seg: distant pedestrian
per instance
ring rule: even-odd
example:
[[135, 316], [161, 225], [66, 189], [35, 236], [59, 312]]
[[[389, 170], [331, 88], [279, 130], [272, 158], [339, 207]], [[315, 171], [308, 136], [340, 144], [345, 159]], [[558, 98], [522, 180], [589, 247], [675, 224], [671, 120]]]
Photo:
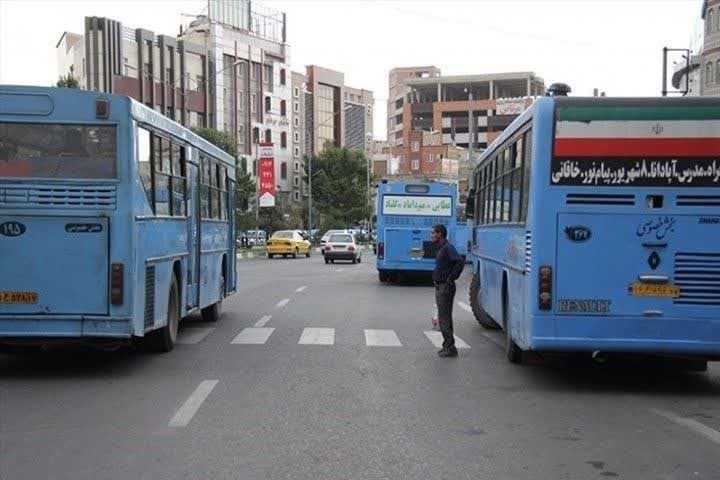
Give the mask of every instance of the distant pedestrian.
[[457, 252], [456, 248], [447, 240], [447, 229], [443, 224], [433, 226], [431, 239], [438, 247], [435, 259], [436, 263], [433, 273], [433, 280], [435, 287], [435, 295], [437, 307], [439, 327], [443, 337], [442, 349], [437, 353], [441, 357], [456, 357], [458, 353], [455, 345], [453, 328], [452, 313], [456, 287], [455, 282], [461, 275], [465, 262]]

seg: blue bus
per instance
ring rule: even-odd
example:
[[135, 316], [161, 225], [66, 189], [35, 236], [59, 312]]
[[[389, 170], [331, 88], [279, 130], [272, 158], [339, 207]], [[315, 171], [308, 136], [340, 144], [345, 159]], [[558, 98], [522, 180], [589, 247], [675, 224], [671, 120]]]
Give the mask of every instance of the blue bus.
[[437, 182], [421, 183], [390, 182], [384, 181], [378, 186], [376, 199], [377, 205], [377, 229], [376, 264], [380, 282], [395, 281], [400, 274], [408, 272], [431, 272], [434, 267], [436, 247], [430, 240], [431, 227], [436, 224], [443, 224], [447, 227], [449, 240], [454, 241], [456, 233], [457, 185]]
[[220, 317], [223, 299], [236, 291], [234, 222], [235, 158], [162, 115], [127, 97], [79, 90], [0, 85], [0, 312], [0, 343], [4, 346], [43, 345], [55, 343], [85, 343], [105, 349], [133, 342], [161, 352], [170, 351], [176, 342], [180, 319], [197, 311], [209, 322]]
[[708, 360], [720, 360], [720, 101], [710, 98], [572, 98], [560, 95], [540, 98], [503, 132], [473, 167], [472, 191], [466, 210], [473, 219], [470, 254], [474, 273], [469, 296], [475, 317], [483, 327], [506, 331], [508, 360], [521, 363], [525, 351], [590, 353], [598, 360], [617, 353], [685, 357], [700, 370], [706, 368]]

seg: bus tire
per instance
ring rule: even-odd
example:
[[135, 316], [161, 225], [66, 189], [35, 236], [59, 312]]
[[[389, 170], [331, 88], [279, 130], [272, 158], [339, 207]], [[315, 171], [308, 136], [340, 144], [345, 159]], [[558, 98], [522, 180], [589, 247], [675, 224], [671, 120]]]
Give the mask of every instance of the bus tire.
[[213, 323], [217, 322], [220, 318], [222, 314], [222, 306], [225, 289], [225, 279], [222, 275], [220, 285], [220, 299], [215, 303], [205, 308], [201, 309], [201, 313], [202, 319], [206, 322]]
[[172, 351], [177, 339], [177, 335], [180, 319], [179, 289], [175, 275], [173, 275], [169, 292], [167, 314], [167, 321], [165, 326], [146, 335], [144, 343], [148, 350], [157, 353], [166, 353]]
[[509, 332], [508, 331], [506, 335], [507, 341], [506, 354], [509, 361], [514, 364], [523, 364], [523, 350], [513, 341]]
[[389, 276], [387, 272], [383, 270], [380, 270], [378, 273], [378, 277], [380, 282], [384, 283], [389, 281]]
[[480, 283], [478, 274], [474, 274], [471, 281], [469, 292], [469, 298], [471, 309], [475, 318], [481, 326], [489, 330], [498, 330], [500, 327], [492, 318], [489, 314], [483, 310], [478, 301], [478, 296], [480, 289]]

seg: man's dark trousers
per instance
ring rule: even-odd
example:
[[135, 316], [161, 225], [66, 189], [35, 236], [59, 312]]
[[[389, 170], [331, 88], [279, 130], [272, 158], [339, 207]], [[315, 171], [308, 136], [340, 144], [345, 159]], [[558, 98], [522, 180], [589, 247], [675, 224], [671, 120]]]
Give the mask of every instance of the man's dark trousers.
[[438, 321], [440, 330], [443, 336], [442, 348], [453, 350], [455, 346], [452, 315], [453, 305], [456, 289], [455, 283], [441, 282], [443, 283], [436, 283], [435, 288], [436, 301], [438, 313]]

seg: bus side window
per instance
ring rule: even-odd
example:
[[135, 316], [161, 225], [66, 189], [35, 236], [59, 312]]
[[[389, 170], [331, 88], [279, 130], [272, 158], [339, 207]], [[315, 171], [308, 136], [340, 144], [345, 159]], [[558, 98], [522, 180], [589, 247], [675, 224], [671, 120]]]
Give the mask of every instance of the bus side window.
[[210, 201], [209, 178], [209, 160], [205, 155], [201, 154], [200, 156], [201, 172], [200, 185], [201, 209], [201, 218], [205, 219], [210, 218]]
[[524, 223], [527, 217], [528, 209], [530, 181], [530, 173], [532, 158], [532, 128], [525, 133], [523, 142], [525, 147], [524, 154], [523, 176], [522, 191], [521, 221]]
[[170, 141], [155, 135], [153, 145], [154, 185], [155, 215], [170, 215]]
[[138, 166], [138, 172], [151, 209], [154, 209], [152, 194], [152, 168], [151, 145], [151, 135], [149, 131], [141, 127], [137, 127], [137, 151], [136, 151]]
[[511, 222], [516, 223], [521, 223], [521, 216], [522, 198], [521, 200], [522, 190], [523, 167], [524, 149], [523, 136], [521, 136], [514, 145], [515, 149], [515, 155], [513, 165], [511, 188], [512, 201], [511, 210]]

